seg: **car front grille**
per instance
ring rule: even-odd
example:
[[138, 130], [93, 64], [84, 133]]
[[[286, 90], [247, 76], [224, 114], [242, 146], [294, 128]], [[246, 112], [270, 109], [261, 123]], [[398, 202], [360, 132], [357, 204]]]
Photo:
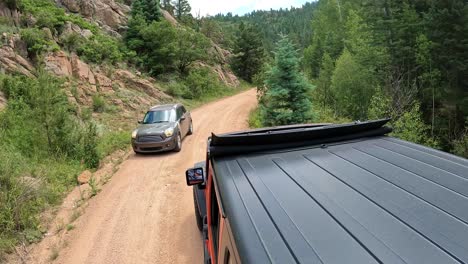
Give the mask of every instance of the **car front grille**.
[[141, 136], [138, 138], [138, 142], [152, 143], [157, 142], [162, 142], [163, 140], [164, 139], [160, 136], [154, 135], [150, 135], [152, 136]]

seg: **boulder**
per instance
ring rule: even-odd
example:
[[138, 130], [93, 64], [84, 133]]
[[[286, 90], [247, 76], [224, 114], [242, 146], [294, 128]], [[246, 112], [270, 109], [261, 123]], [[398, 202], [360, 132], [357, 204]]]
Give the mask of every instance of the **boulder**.
[[71, 63], [73, 75], [74, 77], [86, 82], [93, 86], [97, 85], [96, 84], [96, 80], [94, 74], [88, 64], [87, 64], [80, 60], [78, 56], [76, 54], [72, 54], [71, 59]]
[[130, 11], [130, 7], [124, 4], [116, 2], [115, 0], [57, 0], [59, 3], [71, 12], [78, 13], [87, 18], [93, 19], [99, 22], [104, 25], [108, 26], [114, 30], [118, 30], [122, 26], [127, 24], [128, 20], [127, 15]]
[[156, 99], [162, 100], [171, 99], [168, 95], [163, 92], [152, 83], [146, 79], [140, 78], [131, 72], [126, 70], [119, 69], [114, 72], [116, 76], [120, 81], [124, 83], [127, 89], [134, 89], [142, 92], [147, 94]]
[[72, 76], [73, 72], [72, 64], [71, 64], [68, 56], [65, 52], [61, 51], [57, 51], [57, 52], [50, 53], [45, 56], [45, 69], [55, 74], [55, 75], [65, 77]]
[[34, 71], [34, 67], [30, 61], [26, 58], [17, 53], [14, 48], [8, 45], [5, 45], [0, 48], [0, 71], [10, 73], [18, 73], [23, 74], [29, 77], [34, 77], [33, 73]]
[[72, 34], [77, 34], [84, 38], [88, 39], [93, 36], [93, 34], [90, 30], [84, 29], [82, 29], [77, 25], [70, 22], [66, 22], [63, 27], [61, 35], [61, 38], [65, 37]]
[[82, 1], [72, 0], [62, 0], [62, 4], [71, 12], [76, 13], [80, 12], [81, 9], [79, 3], [80, 2]]
[[105, 75], [98, 72], [96, 72], [95, 75], [97, 83], [99, 87], [99, 91], [103, 93], [113, 93], [114, 91], [112, 87], [112, 80], [110, 79], [106, 76]]
[[78, 183], [81, 185], [85, 184], [89, 182], [92, 176], [92, 174], [89, 170], [85, 170], [87, 171], [82, 172], [77, 178]]

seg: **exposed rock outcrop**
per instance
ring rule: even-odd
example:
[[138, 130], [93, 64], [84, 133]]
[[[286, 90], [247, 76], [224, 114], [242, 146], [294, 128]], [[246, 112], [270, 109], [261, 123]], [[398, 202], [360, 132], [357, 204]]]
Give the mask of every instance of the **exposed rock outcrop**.
[[174, 26], [177, 26], [178, 25], [178, 21], [167, 11], [165, 10], [161, 10], [163, 17]]
[[171, 98], [163, 92], [150, 81], [137, 76], [131, 72], [126, 70], [116, 70], [115, 73], [116, 76], [121, 82], [124, 86], [129, 86], [142, 92], [147, 94], [156, 99], [161, 100], [167, 100]]
[[1, 2], [0, 3], [0, 17], [4, 17], [5, 18], [11, 22], [16, 26], [18, 26], [20, 25], [20, 21], [21, 15], [17, 10], [11, 10], [3, 1]]
[[46, 55], [44, 60], [45, 62], [45, 69], [53, 73], [58, 76], [63, 77], [67, 77], [72, 75], [73, 73], [72, 65], [68, 56], [65, 52], [61, 51], [57, 51], [59, 52], [50, 53]]
[[15, 35], [8, 35], [4, 32], [1, 37], [3, 43], [4, 43], [0, 49], [0, 71], [8, 73], [20, 73], [28, 76], [33, 78], [34, 67], [25, 55], [27, 52], [26, 48], [26, 44], [20, 40], [19, 36]]
[[63, 27], [62, 31], [61, 36], [62, 37], [68, 36], [72, 34], [77, 34], [87, 39], [91, 38], [93, 35], [93, 34], [90, 30], [86, 29], [82, 29], [77, 25], [74, 24], [70, 22], [66, 22]]
[[57, 0], [59, 4], [66, 8], [69, 11], [75, 13], [79, 13], [86, 18], [95, 20], [102, 25], [106, 25], [115, 30], [119, 30], [120, 27], [125, 25], [128, 21], [127, 14], [130, 10], [130, 7], [124, 4], [117, 2], [113, 0]]

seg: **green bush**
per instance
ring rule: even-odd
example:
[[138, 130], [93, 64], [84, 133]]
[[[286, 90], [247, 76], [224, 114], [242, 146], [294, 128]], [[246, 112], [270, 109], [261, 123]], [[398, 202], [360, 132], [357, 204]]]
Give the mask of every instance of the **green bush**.
[[30, 56], [34, 57], [39, 55], [46, 51], [52, 51], [59, 50], [58, 45], [49, 37], [45, 31], [40, 29], [34, 28], [27, 28], [25, 29], [21, 29], [20, 33], [21, 37], [26, 43], [28, 48], [28, 52]]
[[222, 88], [222, 85], [216, 76], [207, 68], [196, 68], [192, 69], [184, 81], [186, 88], [182, 97], [188, 99], [197, 99], [203, 97], [209, 96], [213, 96], [221, 92]]
[[41, 28], [46, 27], [51, 29], [60, 30], [63, 25], [68, 21], [73, 23], [79, 26], [84, 29], [90, 29], [93, 33], [97, 33], [99, 30], [97, 26], [90, 23], [85, 20], [80, 16], [75, 14], [67, 14], [64, 9], [57, 6], [53, 0], [7, 0], [10, 1], [16, 1], [18, 8], [24, 13], [29, 13], [33, 15], [37, 20], [36, 27]]
[[97, 34], [88, 40], [83, 40], [83, 43], [76, 48], [78, 55], [83, 57], [87, 62], [101, 63], [104, 61], [109, 61], [110, 63], [114, 63], [122, 61], [124, 57], [124, 55], [119, 44], [117, 40], [109, 36], [101, 34]]
[[107, 156], [120, 149], [124, 150], [129, 147], [130, 141], [130, 133], [127, 131], [119, 131], [115, 132], [110, 132], [104, 133], [104, 134], [100, 139], [97, 148], [98, 154], [100, 158], [103, 158]]
[[435, 148], [439, 148], [439, 143], [436, 139], [431, 137], [429, 133], [430, 131], [430, 126], [426, 125], [423, 121], [419, 103], [414, 103], [413, 107], [401, 115], [398, 119], [393, 122], [393, 131], [392, 135], [401, 139], [415, 143], [424, 145]]
[[64, 195], [76, 182], [77, 175], [84, 169], [83, 162], [86, 167], [93, 168], [97, 167], [99, 163], [99, 156], [97, 148], [97, 133], [94, 125], [80, 122], [74, 112], [61, 88], [62, 83], [58, 80], [40, 71], [36, 80], [22, 76], [0, 76], [0, 90], [4, 92], [8, 99], [8, 105], [0, 114], [0, 256], [11, 249], [19, 241], [34, 242], [42, 237], [42, 231], [39, 220], [40, 213], [49, 206], [58, 204]]
[[106, 109], [106, 103], [103, 97], [99, 95], [95, 94], [92, 98], [93, 102], [93, 108], [94, 112], [101, 113], [103, 113]]
[[461, 138], [453, 142], [453, 153], [459, 156], [463, 157], [468, 158], [468, 130], [467, 128]]
[[251, 128], [259, 128], [263, 127], [263, 123], [261, 119], [262, 117], [260, 108], [257, 108], [250, 112], [248, 121], [250, 129]]

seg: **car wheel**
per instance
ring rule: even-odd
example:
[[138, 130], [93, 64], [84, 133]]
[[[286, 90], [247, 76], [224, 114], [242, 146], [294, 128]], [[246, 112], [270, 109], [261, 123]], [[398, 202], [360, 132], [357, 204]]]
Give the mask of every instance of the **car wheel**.
[[195, 192], [196, 192], [195, 188], [194, 186], [193, 193], [194, 205], [196, 221], [197, 226], [200, 232], [201, 231], [203, 230], [203, 220], [198, 207], [198, 203], [197, 201]]
[[191, 122], [190, 125], [188, 133], [188, 135], [192, 135], [194, 130], [193, 127], [193, 122]]
[[181, 151], [182, 145], [182, 139], [180, 134], [180, 132], [177, 136], [175, 144], [176, 144], [174, 150], [174, 151], [179, 152]]

